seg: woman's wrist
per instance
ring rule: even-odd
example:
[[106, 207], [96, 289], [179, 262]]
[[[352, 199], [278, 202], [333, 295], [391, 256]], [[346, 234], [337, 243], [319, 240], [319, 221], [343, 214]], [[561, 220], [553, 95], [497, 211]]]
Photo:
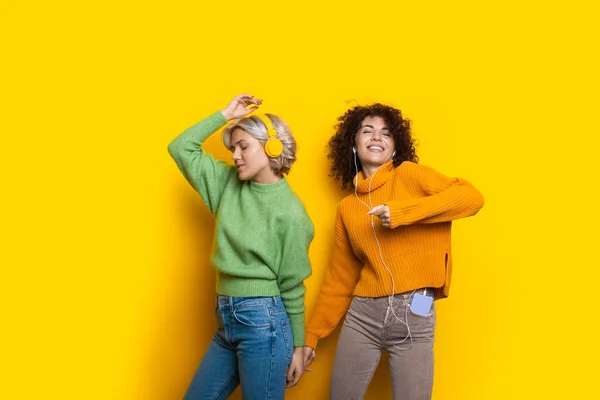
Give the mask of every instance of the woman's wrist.
[[232, 118], [227, 112], [226, 110], [222, 110], [219, 112], [221, 112], [227, 121], [231, 120]]

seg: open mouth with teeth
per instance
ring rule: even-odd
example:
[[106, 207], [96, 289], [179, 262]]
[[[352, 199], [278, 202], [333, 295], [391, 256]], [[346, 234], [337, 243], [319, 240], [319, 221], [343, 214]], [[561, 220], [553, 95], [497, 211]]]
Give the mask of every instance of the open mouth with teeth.
[[372, 152], [379, 152], [379, 153], [384, 151], [383, 147], [379, 145], [369, 145], [368, 147], [367, 145], [367, 150], [371, 151]]

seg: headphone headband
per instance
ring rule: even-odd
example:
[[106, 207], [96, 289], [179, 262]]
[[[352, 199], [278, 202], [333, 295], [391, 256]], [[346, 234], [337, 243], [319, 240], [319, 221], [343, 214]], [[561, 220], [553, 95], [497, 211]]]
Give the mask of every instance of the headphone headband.
[[268, 117], [264, 114], [256, 114], [252, 115], [252, 116], [256, 117], [263, 122], [263, 123], [266, 127], [267, 131], [267, 135], [269, 136], [269, 139], [277, 136], [277, 133], [269, 117]]

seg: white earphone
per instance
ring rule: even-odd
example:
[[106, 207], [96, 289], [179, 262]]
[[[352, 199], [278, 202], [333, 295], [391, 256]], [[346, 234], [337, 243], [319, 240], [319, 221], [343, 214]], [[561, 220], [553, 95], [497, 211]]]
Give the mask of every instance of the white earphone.
[[[371, 226], [377, 246], [379, 252], [380, 260], [385, 269], [388, 273], [392, 282], [392, 291], [388, 298], [388, 310], [390, 310], [394, 318], [407, 327], [407, 334], [405, 338], [393, 344], [393, 346], [401, 350], [407, 350], [407, 348], [398, 347], [397, 344], [404, 343], [408, 338], [412, 344], [412, 336], [410, 327], [408, 323], [408, 306], [405, 310], [404, 321], [397, 316], [394, 309], [393, 304], [395, 288], [395, 280], [393, 275], [384, 260], [380, 243], [379, 242], [374, 223], [374, 216], [371, 214]], [[359, 202], [366, 206], [370, 211], [373, 207], [371, 199], [371, 191], [370, 189], [372, 180], [376, 173], [383, 165], [376, 169], [371, 176], [368, 187], [368, 199], [370, 204], [367, 204], [358, 197], [357, 189], [358, 177], [358, 171], [356, 149], [357, 148], [353, 147], [355, 170], [356, 173], [354, 182], [355, 192], [355, 196]], [[396, 153], [395, 149], [390, 159], [391, 161]], [[416, 291], [414, 289], [410, 296], [409, 301]]]

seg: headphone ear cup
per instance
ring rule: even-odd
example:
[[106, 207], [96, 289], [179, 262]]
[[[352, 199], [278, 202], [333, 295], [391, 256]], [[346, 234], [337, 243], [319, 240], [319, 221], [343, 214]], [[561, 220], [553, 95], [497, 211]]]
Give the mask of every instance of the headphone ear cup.
[[264, 147], [265, 153], [271, 158], [276, 158], [280, 156], [282, 154], [283, 150], [283, 144], [280, 139], [274, 137], [272, 138], [267, 140]]

